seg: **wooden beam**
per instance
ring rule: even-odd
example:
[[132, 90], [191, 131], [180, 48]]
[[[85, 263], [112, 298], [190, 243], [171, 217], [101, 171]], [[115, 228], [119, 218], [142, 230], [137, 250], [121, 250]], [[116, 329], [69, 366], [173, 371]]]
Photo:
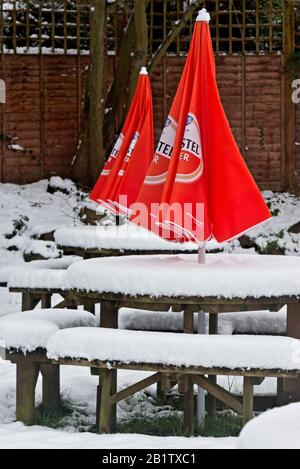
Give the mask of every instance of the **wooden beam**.
[[294, 369], [296, 370], [287, 371], [276, 369], [272, 370], [252, 369], [235, 369], [223, 368], [181, 367], [176, 366], [151, 363], [131, 363], [90, 361], [86, 359], [73, 359], [61, 358], [57, 360], [51, 360], [50, 363], [71, 366], [84, 366], [89, 368], [110, 369], [134, 370], [178, 374], [212, 375], [229, 376], [238, 376], [259, 377], [265, 378], [267, 377], [295, 379], [300, 377], [300, 370]]
[[99, 433], [112, 433], [112, 406], [110, 403], [110, 399], [113, 392], [112, 390], [114, 382], [114, 375], [113, 370], [102, 370], [100, 378], [101, 382], [100, 387], [101, 391], [100, 408], [100, 414], [99, 425], [98, 429]]
[[60, 369], [59, 365], [45, 364], [40, 365], [40, 370], [42, 374], [43, 380], [43, 406], [45, 410], [51, 412], [59, 409], [60, 403]]
[[38, 300], [34, 298], [33, 294], [29, 292], [23, 292], [22, 295], [22, 311], [29, 311], [33, 310], [38, 303]]
[[237, 399], [229, 392], [211, 381], [203, 376], [193, 375], [192, 379], [194, 383], [212, 395], [217, 399], [224, 403], [230, 408], [241, 415], [243, 414], [243, 406], [238, 399]]
[[248, 377], [244, 377], [243, 396], [243, 424], [246, 425], [249, 421], [253, 419], [253, 386], [252, 379]]
[[102, 302], [101, 304], [100, 325], [101, 328], [106, 328], [117, 329], [118, 327], [118, 313], [119, 309], [111, 302]]
[[184, 308], [184, 326], [183, 324], [184, 333], [191, 334], [195, 333], [194, 332], [194, 309], [193, 305], [186, 305]]
[[192, 378], [189, 374], [185, 377], [186, 381], [186, 389], [184, 393], [183, 403], [184, 411], [184, 431], [187, 436], [192, 436], [194, 432], [194, 388]]
[[16, 405], [16, 420], [22, 422], [26, 425], [31, 425], [34, 423], [35, 403], [35, 390], [39, 371], [39, 367], [37, 363], [31, 362], [21, 363], [17, 363]]
[[128, 387], [114, 394], [110, 397], [110, 405], [116, 404], [120, 401], [124, 400], [129, 397], [144, 389], [145, 389], [154, 384], [160, 381], [161, 377], [161, 373], [157, 373]]

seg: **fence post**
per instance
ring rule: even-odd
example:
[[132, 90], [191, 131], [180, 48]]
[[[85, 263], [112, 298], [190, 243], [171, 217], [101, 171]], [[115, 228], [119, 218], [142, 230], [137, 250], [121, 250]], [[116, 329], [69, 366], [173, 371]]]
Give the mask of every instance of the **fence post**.
[[[295, 107], [292, 101], [292, 85], [293, 77], [292, 73], [285, 72], [284, 75], [284, 125], [285, 143], [284, 147], [285, 155], [284, 161], [286, 162], [285, 173], [285, 188], [290, 192], [296, 192], [295, 163]], [[284, 39], [283, 43], [284, 63], [285, 65], [289, 57], [294, 53], [295, 47], [295, 21], [294, 2], [290, 0], [283, 0], [284, 14]]]

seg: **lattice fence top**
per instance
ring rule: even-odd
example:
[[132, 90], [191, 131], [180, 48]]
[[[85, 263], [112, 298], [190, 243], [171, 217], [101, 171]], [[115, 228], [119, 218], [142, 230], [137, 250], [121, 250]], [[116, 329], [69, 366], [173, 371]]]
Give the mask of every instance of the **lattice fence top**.
[[[16, 53], [24, 52], [31, 53], [89, 53], [90, 17], [94, 0], [11, 0], [0, 2], [0, 38], [2, 51]], [[251, 53], [260, 54], [281, 53], [283, 46], [283, 0], [204, 0], [199, 2], [200, 6], [206, 6], [212, 17], [211, 27], [214, 47], [217, 54]], [[177, 21], [181, 19], [191, 0], [150, 0], [147, 12], [149, 29], [149, 54], [154, 53]], [[132, 0], [121, 0], [108, 3], [108, 18], [107, 45], [108, 51], [112, 53], [117, 49], [132, 8]], [[179, 55], [187, 53], [193, 25], [192, 21], [180, 34], [169, 49], [169, 53]], [[300, 48], [300, 26], [296, 26], [296, 43]]]

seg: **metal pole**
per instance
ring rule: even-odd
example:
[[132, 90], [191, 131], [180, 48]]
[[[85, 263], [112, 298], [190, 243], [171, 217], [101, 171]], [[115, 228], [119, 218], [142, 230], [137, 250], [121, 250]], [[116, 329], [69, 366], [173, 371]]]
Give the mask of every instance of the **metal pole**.
[[[202, 388], [198, 387], [197, 408], [197, 417], [199, 425], [203, 425], [205, 421], [206, 408], [205, 401], [205, 396], [206, 398], [205, 392]], [[202, 334], [202, 335], [206, 333], [205, 328], [205, 313], [199, 311], [198, 316], [198, 334]], [[206, 247], [204, 243], [203, 246], [199, 247], [198, 256], [198, 263], [203, 265], [206, 264]]]

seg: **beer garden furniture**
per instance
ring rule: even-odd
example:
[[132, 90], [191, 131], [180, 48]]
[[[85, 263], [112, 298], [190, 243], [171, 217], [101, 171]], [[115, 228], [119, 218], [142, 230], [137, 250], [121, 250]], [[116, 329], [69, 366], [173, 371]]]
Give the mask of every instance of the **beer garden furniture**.
[[[87, 226], [62, 228], [56, 231], [54, 235], [55, 241], [59, 248], [63, 251], [65, 255], [72, 254], [85, 258], [106, 257], [134, 255], [157, 254], [187, 253], [196, 252], [198, 248], [195, 243], [190, 243], [177, 244], [171, 243], [144, 229], [135, 225], [127, 223], [119, 226], [114, 225], [104, 226]], [[210, 243], [211, 249], [219, 250], [220, 246], [216, 243]]]
[[[287, 322], [287, 336], [300, 339], [300, 259], [293, 257], [213, 254], [207, 256], [207, 265], [199, 265], [197, 255], [145, 256], [134, 256], [118, 258], [85, 260], [75, 264], [68, 269], [68, 277], [74, 302], [81, 304], [87, 299], [95, 304], [101, 303], [101, 328], [118, 328], [118, 312], [123, 307], [140, 310], [165, 311], [183, 312], [184, 333], [194, 333], [194, 313], [199, 311], [208, 313], [210, 318], [209, 325], [209, 334], [218, 334], [218, 314], [248, 311], [278, 311], [286, 304], [288, 309]], [[296, 400], [300, 400], [300, 380], [293, 383], [279, 381], [281, 394], [286, 391]], [[215, 401], [211, 400], [210, 406], [213, 412]]]

